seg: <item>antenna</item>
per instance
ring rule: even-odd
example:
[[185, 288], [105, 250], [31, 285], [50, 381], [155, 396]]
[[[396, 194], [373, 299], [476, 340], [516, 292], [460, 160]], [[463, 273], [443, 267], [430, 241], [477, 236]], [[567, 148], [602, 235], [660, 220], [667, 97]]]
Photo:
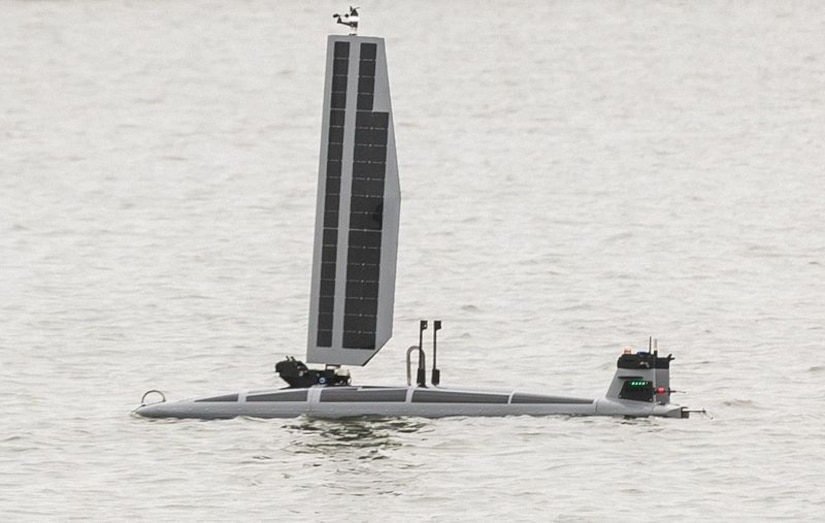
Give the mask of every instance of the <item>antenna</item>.
[[440, 371], [437, 367], [437, 333], [441, 328], [441, 320], [433, 320], [433, 364], [431, 381], [434, 386], [438, 386], [440, 382]]
[[428, 320], [421, 320], [419, 330], [419, 343], [418, 347], [419, 353], [419, 363], [417, 375], [417, 386], [426, 386], [426, 377], [425, 358], [423, 348], [423, 333], [428, 327]]
[[350, 29], [350, 35], [357, 35], [359, 18], [359, 14], [357, 10], [361, 8], [355, 7], [350, 6], [348, 14], [341, 15], [336, 13], [333, 16], [338, 24], [347, 25]]

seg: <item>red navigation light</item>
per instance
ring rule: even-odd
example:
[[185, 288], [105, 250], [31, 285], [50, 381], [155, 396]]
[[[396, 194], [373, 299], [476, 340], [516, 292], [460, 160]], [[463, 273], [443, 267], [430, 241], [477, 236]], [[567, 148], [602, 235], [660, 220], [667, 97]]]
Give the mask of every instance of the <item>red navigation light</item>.
[[655, 389], [655, 394], [664, 394], [667, 392], [665, 388], [663, 387], [658, 387], [656, 388]]

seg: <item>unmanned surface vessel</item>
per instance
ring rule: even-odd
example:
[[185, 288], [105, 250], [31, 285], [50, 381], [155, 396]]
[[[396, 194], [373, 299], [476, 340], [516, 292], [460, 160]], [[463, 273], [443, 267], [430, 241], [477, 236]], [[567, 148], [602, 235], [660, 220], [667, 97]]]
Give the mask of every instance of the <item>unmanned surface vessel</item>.
[[[385, 46], [383, 38], [357, 36], [358, 14], [353, 8], [348, 15], [335, 15], [338, 22], [350, 27], [350, 35], [328, 37], [323, 118], [306, 361], [326, 367], [314, 370], [291, 357], [276, 364], [276, 370], [289, 386], [282, 388], [257, 389], [170, 402], [158, 391], [148, 391], [134, 414], [151, 418], [189, 418], [212, 419], [242, 416], [281, 418], [305, 415], [327, 418], [366, 416], [415, 416], [594, 415], [687, 418], [690, 410], [670, 403], [669, 369], [672, 356], [660, 357], [651, 340], [647, 352], [625, 351], [618, 360], [616, 373], [604, 397], [598, 399], [440, 387], [440, 372], [436, 367], [437, 334], [442, 322], [433, 321], [433, 360], [431, 380], [427, 386], [423, 335], [429, 324], [423, 320], [419, 327], [419, 344], [407, 350], [407, 384], [403, 386], [352, 386], [349, 374], [342, 366], [365, 366], [392, 336], [400, 203], [400, 193]], [[411, 355], [418, 356], [415, 380], [411, 376]], [[145, 403], [156, 392], [161, 401]]]

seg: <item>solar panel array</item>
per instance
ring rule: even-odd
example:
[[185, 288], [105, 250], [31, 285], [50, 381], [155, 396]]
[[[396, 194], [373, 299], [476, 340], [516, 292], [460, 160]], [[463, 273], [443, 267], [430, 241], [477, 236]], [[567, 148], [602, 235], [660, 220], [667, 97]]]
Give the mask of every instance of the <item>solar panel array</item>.
[[323, 347], [332, 347], [336, 278], [336, 265], [338, 246], [338, 234], [345, 120], [350, 46], [349, 42], [336, 42], [334, 46], [333, 72], [329, 103], [329, 123], [322, 239], [321, 268], [318, 310], [317, 345]]
[[351, 190], [347, 266], [347, 279], [343, 334], [343, 348], [374, 349], [376, 336], [383, 214], [384, 182], [386, 167], [386, 151], [389, 117], [389, 113], [373, 112], [373, 107], [376, 61], [376, 44], [365, 43], [360, 45], [356, 118]]
[[[382, 39], [361, 37], [331, 37], [327, 69], [327, 90], [325, 94], [326, 128], [319, 185], [319, 217], [316, 223], [316, 256], [313, 269], [313, 291], [308, 354], [307, 361], [333, 364], [364, 364], [391, 336], [397, 237], [399, 194], [392, 134], [392, 127], [386, 66]], [[393, 176], [387, 184], [388, 165]]]

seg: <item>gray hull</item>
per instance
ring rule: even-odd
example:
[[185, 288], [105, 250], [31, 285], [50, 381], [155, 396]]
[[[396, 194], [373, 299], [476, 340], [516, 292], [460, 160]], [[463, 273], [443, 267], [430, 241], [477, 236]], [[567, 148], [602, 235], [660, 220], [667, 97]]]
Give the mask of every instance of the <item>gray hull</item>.
[[417, 387], [358, 387], [342, 386], [334, 387], [317, 386], [305, 389], [276, 389], [245, 391], [239, 393], [169, 402], [165, 401], [142, 405], [133, 412], [137, 415], [150, 418], [181, 418], [218, 419], [242, 416], [262, 418], [291, 418], [305, 415], [320, 418], [338, 418], [372, 416], [402, 417], [409, 416], [436, 418], [453, 416], [562, 415], [585, 416], [686, 417], [687, 413], [684, 408], [675, 405], [607, 399], [587, 399], [509, 392]]

